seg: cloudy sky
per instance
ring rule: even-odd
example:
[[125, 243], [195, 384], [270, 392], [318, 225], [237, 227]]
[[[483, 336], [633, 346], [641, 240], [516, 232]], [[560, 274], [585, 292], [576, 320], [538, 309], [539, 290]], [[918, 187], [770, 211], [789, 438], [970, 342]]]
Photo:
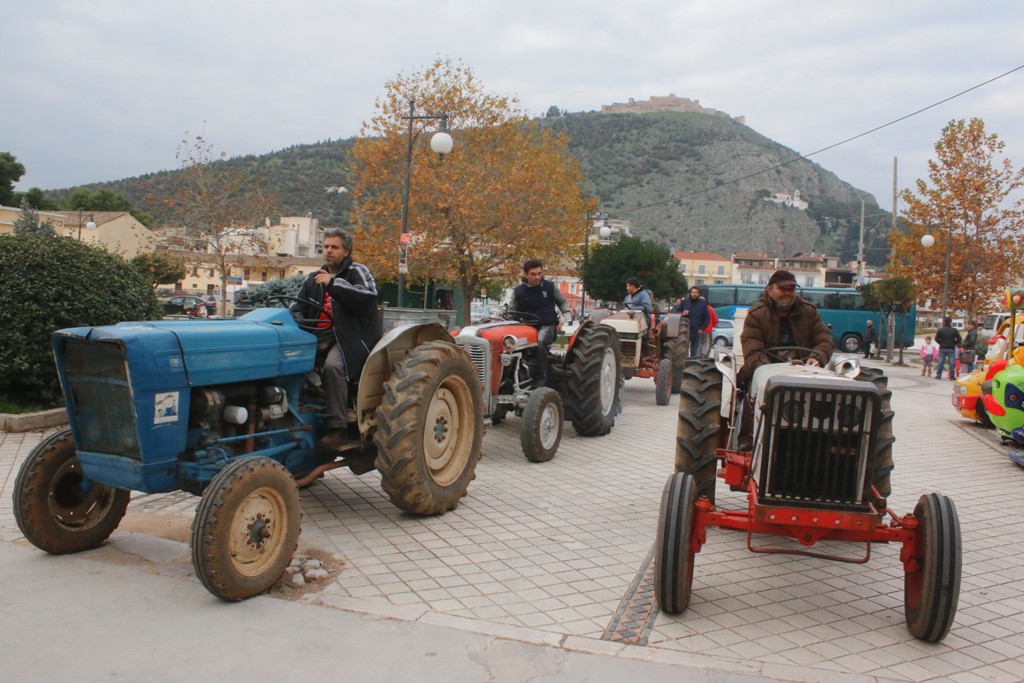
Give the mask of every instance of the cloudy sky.
[[[531, 114], [541, 115], [552, 105], [571, 112], [597, 110], [604, 104], [673, 93], [734, 115], [745, 115], [749, 127], [805, 155], [905, 116], [1023, 65], [1024, 3], [951, 0], [766, 1], [750, 0], [432, 0], [295, 0], [270, 2], [263, 0], [35, 0], [6, 6], [0, 28], [4, 55], [0, 86], [6, 100], [0, 114], [0, 151], [11, 151], [28, 171], [16, 188], [54, 188], [123, 178], [176, 167], [175, 151], [187, 132], [203, 132], [210, 143], [230, 156], [264, 153], [296, 144], [355, 136], [389, 78], [422, 69], [440, 54], [465, 61], [489, 90], [515, 96]], [[895, 125], [813, 157], [820, 164], [891, 207], [893, 157], [898, 157], [900, 188], [923, 176], [942, 126], [954, 118], [980, 117], [1007, 144], [1006, 155], [1024, 167], [1024, 73], [1023, 69]]]

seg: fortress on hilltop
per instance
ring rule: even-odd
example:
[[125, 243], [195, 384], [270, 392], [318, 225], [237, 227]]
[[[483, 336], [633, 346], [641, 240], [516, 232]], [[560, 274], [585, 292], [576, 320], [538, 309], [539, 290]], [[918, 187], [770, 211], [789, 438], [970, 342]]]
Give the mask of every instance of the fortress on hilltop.
[[673, 92], [666, 96], [655, 96], [643, 101], [637, 101], [633, 98], [629, 98], [628, 102], [601, 106], [601, 113], [637, 113], [678, 112], [701, 113], [732, 119], [745, 126], [745, 116], [733, 117], [724, 112], [702, 106], [698, 100], [677, 97]]

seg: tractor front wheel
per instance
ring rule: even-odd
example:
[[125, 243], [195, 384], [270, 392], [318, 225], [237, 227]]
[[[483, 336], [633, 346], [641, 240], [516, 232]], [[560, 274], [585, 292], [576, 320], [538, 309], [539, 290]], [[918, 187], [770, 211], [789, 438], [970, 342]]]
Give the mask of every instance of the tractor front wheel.
[[523, 412], [521, 426], [521, 444], [526, 458], [531, 462], [546, 462], [552, 459], [559, 447], [563, 426], [563, 412], [561, 400], [557, 392], [553, 388], [543, 387], [533, 391], [528, 398]]
[[277, 461], [264, 457], [245, 457], [230, 463], [214, 476], [200, 500], [193, 523], [191, 545], [194, 568], [201, 583], [211, 594], [225, 601], [236, 602], [268, 591], [283, 574], [296, 550], [301, 529], [301, 504], [297, 486], [291, 473]]
[[84, 473], [78, 459], [70, 429], [63, 429], [48, 437], [34, 448], [23, 463], [15, 481], [13, 503], [15, 519], [21, 531], [33, 545], [51, 554], [70, 554], [97, 547], [110, 536], [126, 513], [130, 495], [127, 490], [109, 487], [89, 479]]
[[921, 496], [914, 512], [918, 521], [917, 536], [917, 569], [905, 574], [905, 611], [908, 628], [915, 637], [927, 642], [940, 642], [949, 632], [957, 609], [961, 578], [962, 563], [960, 526], [955, 506], [951, 499], [941, 494], [932, 493]]
[[659, 361], [656, 379], [656, 392], [655, 396], [657, 405], [662, 406], [668, 405], [670, 400], [673, 381], [673, 364], [670, 358], [664, 358]]
[[664, 489], [659, 515], [655, 549], [655, 596], [662, 611], [673, 615], [681, 613], [688, 607], [692, 589], [694, 558], [695, 554], [690, 545], [697, 498], [697, 486], [693, 476], [686, 473], [675, 473], [669, 477]]
[[483, 432], [483, 413], [480, 385], [475, 368], [464, 350], [452, 343], [436, 341], [423, 343], [394, 365], [392, 375], [384, 385], [384, 397], [377, 411], [378, 429], [374, 436], [378, 451], [376, 466], [381, 474], [383, 489], [396, 506], [415, 515], [441, 514], [456, 507], [475, 475], [475, 468], [479, 459]]

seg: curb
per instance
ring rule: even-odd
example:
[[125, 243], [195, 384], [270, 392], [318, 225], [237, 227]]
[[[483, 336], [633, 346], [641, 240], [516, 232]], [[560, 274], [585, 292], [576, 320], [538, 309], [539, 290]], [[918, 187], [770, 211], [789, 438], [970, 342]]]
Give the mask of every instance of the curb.
[[40, 431], [69, 423], [65, 408], [56, 408], [50, 410], [33, 413], [21, 414], [0, 414], [0, 431], [15, 433], [33, 431]]

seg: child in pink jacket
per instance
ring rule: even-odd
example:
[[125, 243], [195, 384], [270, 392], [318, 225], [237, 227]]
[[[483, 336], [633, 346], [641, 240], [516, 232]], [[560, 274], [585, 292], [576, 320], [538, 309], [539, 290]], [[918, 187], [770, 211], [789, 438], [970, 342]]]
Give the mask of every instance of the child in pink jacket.
[[939, 348], [938, 344], [934, 343], [931, 336], [925, 336], [925, 344], [921, 346], [920, 354], [923, 361], [923, 367], [921, 372], [921, 376], [932, 376], [932, 362], [937, 359], [939, 354]]

